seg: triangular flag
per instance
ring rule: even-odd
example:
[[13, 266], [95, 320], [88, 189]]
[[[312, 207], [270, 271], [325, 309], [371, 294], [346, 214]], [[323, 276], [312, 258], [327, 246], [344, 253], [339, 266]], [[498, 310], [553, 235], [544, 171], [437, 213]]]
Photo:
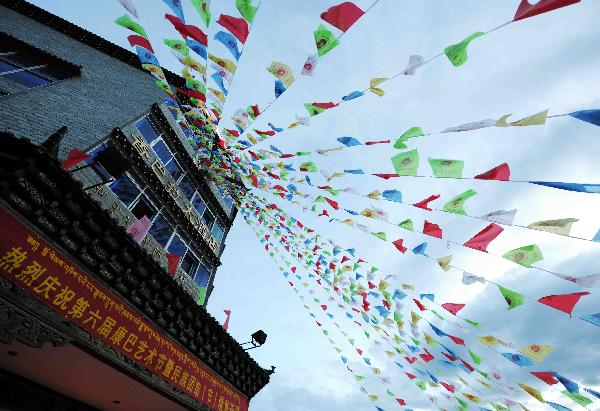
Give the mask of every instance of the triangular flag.
[[474, 189], [470, 189], [456, 196], [443, 206], [442, 210], [447, 212], [464, 215], [466, 214], [463, 207], [466, 201], [470, 198], [477, 194], [477, 193]]
[[456, 44], [451, 45], [445, 48], [444, 51], [445, 54], [451, 63], [456, 67], [460, 66], [466, 62], [467, 58], [467, 48], [470, 42], [475, 39], [486, 34], [483, 32], [476, 32], [466, 38], [462, 41]]
[[323, 56], [329, 52], [338, 45], [341, 43], [337, 40], [331, 31], [321, 24], [317, 28], [314, 33], [314, 37], [319, 57]]
[[71, 149], [68, 153], [66, 159], [61, 163], [61, 167], [63, 170], [67, 170], [85, 160], [89, 158], [90, 155], [81, 151], [77, 149]]
[[226, 319], [223, 325], [223, 328], [227, 331], [228, 329], [231, 312], [231, 310], [224, 310], [224, 312], [226, 315]]
[[574, 4], [579, 2], [581, 0], [541, 0], [534, 4], [531, 4], [529, 0], [521, 0], [519, 6], [513, 19], [513, 21], [517, 21], [554, 10], [560, 8]]
[[544, 361], [545, 357], [551, 353], [555, 349], [549, 345], [542, 345], [532, 344], [519, 350], [519, 352], [523, 353], [532, 359], [538, 364]]
[[546, 305], [571, 315], [574, 307], [577, 303], [581, 297], [591, 294], [588, 292], [579, 292], [577, 293], [566, 294], [560, 295], [552, 295], [540, 298], [538, 301], [539, 302]]
[[535, 263], [543, 260], [543, 256], [541, 250], [537, 245], [533, 244], [533, 245], [524, 246], [510, 251], [502, 255], [502, 257], [512, 261], [525, 267], [529, 268]]
[[550, 232], [556, 234], [568, 236], [570, 234], [570, 230], [573, 223], [580, 220], [573, 218], [564, 218], [566, 219], [547, 220], [539, 221], [528, 225], [527, 227], [532, 229]]
[[505, 300], [508, 305], [508, 310], [518, 307], [524, 303], [525, 297], [522, 295], [506, 288], [502, 286], [498, 285], [498, 287]]
[[501, 226], [492, 223], [482, 230], [469, 240], [463, 244], [466, 247], [472, 248], [480, 251], [487, 252], [487, 246], [504, 230]]
[[326, 11], [321, 14], [321, 18], [325, 21], [336, 27], [344, 32], [348, 30], [364, 13], [358, 6], [350, 2], [345, 2], [335, 6], [331, 7]]
[[507, 163], [503, 163], [499, 165], [484, 173], [475, 176], [474, 179], [492, 180], [505, 181], [509, 181], [510, 177], [510, 169]]

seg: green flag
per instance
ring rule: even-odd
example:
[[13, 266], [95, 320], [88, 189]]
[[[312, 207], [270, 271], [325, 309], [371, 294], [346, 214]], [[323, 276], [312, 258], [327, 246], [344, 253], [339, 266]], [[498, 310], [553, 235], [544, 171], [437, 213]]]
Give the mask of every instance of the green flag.
[[143, 37], [147, 38], [147, 35], [144, 29], [140, 24], [136, 22], [131, 19], [128, 14], [124, 14], [124, 15], [116, 19], [115, 23], [136, 33]]
[[236, 7], [240, 13], [249, 24], [252, 24], [256, 13], [259, 7], [252, 6], [251, 0], [236, 0]]
[[572, 393], [567, 390], [560, 391], [563, 393], [563, 394], [584, 407], [592, 403], [592, 401], [588, 398], [576, 392]]
[[479, 365], [481, 362], [481, 358], [475, 354], [475, 353], [470, 350], [468, 350], [469, 353], [472, 359], [475, 363], [475, 364]]
[[432, 169], [433, 173], [436, 178], [461, 178], [464, 166], [464, 161], [460, 160], [436, 159], [428, 158], [428, 161]]
[[207, 289], [206, 287], [198, 287], [198, 291], [196, 303], [199, 305], [203, 305], [205, 301]]
[[314, 35], [316, 45], [319, 57], [321, 57], [327, 53], [340, 44], [331, 31], [321, 24], [320, 24], [318, 28], [315, 30]]
[[502, 257], [528, 268], [532, 266], [535, 263], [543, 260], [543, 256], [541, 250], [537, 245], [533, 244], [533, 245], [524, 246], [510, 251], [504, 254]]
[[387, 241], [387, 237], [385, 232], [372, 232], [371, 234], [377, 237], [382, 240]]
[[444, 317], [442, 316], [436, 311], [432, 309], [433, 310], [431, 310], [433, 314], [441, 320], [444, 320]]
[[570, 230], [573, 223], [580, 220], [573, 218], [564, 218], [566, 219], [547, 220], [539, 221], [528, 225], [527, 227], [537, 230], [545, 231], [561, 235], [569, 236]]
[[405, 143], [408, 139], [425, 135], [420, 127], [412, 127], [406, 131], [394, 144], [394, 148], [399, 149], [407, 148], [406, 144]]
[[480, 329], [481, 325], [479, 323], [472, 320], [466, 319], [464, 319], [466, 322], [470, 324], [474, 327], [478, 329]]
[[182, 40], [170, 39], [165, 39], [163, 43], [172, 49], [185, 56], [189, 56], [189, 48], [186, 43], [186, 42]]
[[449, 202], [444, 205], [442, 209], [447, 212], [464, 215], [466, 214], [463, 207], [465, 202], [470, 198], [477, 194], [477, 193], [474, 189], [470, 189], [452, 198]]
[[416, 149], [400, 153], [396, 155], [391, 158], [392, 163], [397, 174], [403, 176], [416, 176], [419, 163], [419, 158], [417, 149]]
[[325, 109], [317, 107], [314, 104], [310, 103], [304, 103], [304, 105], [310, 116], [315, 116], [325, 111]]
[[469, 406], [468, 403], [467, 403], [461, 399], [457, 397], [454, 398], [459, 402], [462, 407], [462, 408], [467, 409], [468, 409]]
[[317, 170], [316, 164], [313, 162], [312, 162], [308, 161], [310, 162], [305, 162], [299, 165], [301, 171], [316, 172]]
[[524, 296], [506, 288], [498, 285], [498, 287], [508, 305], [508, 310], [512, 309], [523, 304], [525, 299]]
[[490, 404], [495, 410], [500, 411], [510, 411], [509, 409], [501, 405], [494, 403], [490, 403]]
[[355, 374], [355, 379], [358, 381], [364, 380], [365, 378], [364, 376], [356, 375]]
[[408, 230], [413, 231], [414, 227], [413, 228], [413, 223], [411, 219], [406, 219], [398, 224], [399, 227]]
[[211, 14], [209, 10], [209, 1], [205, 0], [190, 0], [192, 4], [208, 28], [211, 20]]
[[299, 157], [300, 156], [306, 156], [312, 154], [312, 152], [296, 152], [295, 155]]
[[415, 381], [415, 383], [421, 390], [425, 391], [426, 389], [425, 383], [422, 381]]
[[445, 48], [444, 51], [445, 54], [452, 64], [456, 67], [460, 66], [466, 62], [467, 58], [467, 48], [470, 42], [475, 39], [486, 34], [483, 32], [476, 32], [466, 38], [462, 41], [456, 44], [451, 45]]

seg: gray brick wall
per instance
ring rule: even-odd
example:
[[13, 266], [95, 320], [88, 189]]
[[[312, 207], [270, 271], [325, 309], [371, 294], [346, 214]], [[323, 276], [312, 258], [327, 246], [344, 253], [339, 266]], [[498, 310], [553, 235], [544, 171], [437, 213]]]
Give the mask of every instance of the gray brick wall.
[[152, 104], [161, 100], [165, 94], [153, 84], [155, 80], [151, 75], [81, 43], [65, 35], [13, 11], [0, 6], [0, 31], [67, 61], [82, 67], [81, 76], [36, 88], [26, 89], [8, 80], [0, 81], [0, 88], [13, 94], [0, 97], [0, 130], [11, 132], [19, 137], [27, 137], [37, 144], [65, 124], [69, 130], [61, 146], [59, 158], [63, 159], [71, 148], [86, 149], [107, 136], [113, 128], [124, 126], [148, 110]]

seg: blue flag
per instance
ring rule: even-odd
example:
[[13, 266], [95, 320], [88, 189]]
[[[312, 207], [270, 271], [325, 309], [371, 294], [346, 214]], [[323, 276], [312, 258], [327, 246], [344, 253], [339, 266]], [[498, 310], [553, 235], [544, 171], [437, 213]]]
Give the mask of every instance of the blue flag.
[[393, 189], [391, 190], [385, 190], [382, 195], [388, 201], [390, 201], [402, 203], [402, 195], [400, 191]]
[[360, 97], [364, 95], [364, 92], [360, 91], [354, 91], [343, 97], [342, 98], [343, 101], [347, 101]]
[[600, 392], [594, 390], [590, 388], [584, 388], [584, 390], [596, 397], [600, 399]]
[[397, 362], [394, 363], [398, 366], [398, 367], [402, 369], [403, 368], [405, 367], [401, 364]]
[[282, 152], [276, 147], [272, 145], [270, 145], [270, 148], [271, 150], [276, 152], [282, 155], [283, 155], [283, 152]]
[[286, 88], [283, 83], [279, 80], [275, 80], [275, 86], [274, 88], [275, 98], [277, 98], [286, 91]]
[[394, 292], [393, 296], [392, 298], [397, 300], [401, 300], [407, 296], [406, 294], [397, 289]]
[[343, 136], [345, 137], [340, 137], [336, 140], [348, 147], [357, 146], [362, 145], [362, 143], [355, 138], [353, 137], [349, 137]]
[[599, 242], [600, 242], [600, 229], [595, 235], [592, 240], [592, 241]]
[[587, 110], [583, 110], [574, 112], [569, 114], [570, 116], [597, 126], [600, 126], [600, 109], [591, 109]]
[[600, 184], [584, 184], [574, 183], [554, 182], [534, 181], [530, 181], [530, 183], [560, 189], [571, 191], [579, 192], [592, 193], [600, 193]]
[[427, 242], [425, 242], [421, 244], [412, 249], [412, 252], [417, 255], [419, 254], [426, 255], [425, 252], [427, 248]]
[[427, 373], [433, 382], [437, 384], [438, 382], [439, 384], [439, 380], [433, 375], [428, 371], [427, 372]]
[[240, 51], [238, 49], [236, 38], [231, 34], [223, 31], [219, 31], [219, 32], [215, 34], [214, 39], [222, 43], [229, 51], [232, 54], [236, 61], [238, 61], [241, 55]]
[[359, 213], [355, 211], [348, 209], [343, 209], [350, 214], [355, 215], [359, 215]]
[[422, 300], [424, 298], [426, 298], [433, 302], [434, 302], [434, 298], [435, 298], [434, 294], [420, 294], [419, 298]]
[[180, 0], [163, 0], [163, 1], [175, 14], [182, 22], [185, 22], [185, 20], [182, 7], [181, 2]]
[[344, 250], [350, 254], [350, 255], [355, 256], [355, 250], [354, 248], [351, 248]]
[[140, 46], [136, 46], [136, 52], [139, 59], [142, 64], [152, 64], [157, 66], [160, 67], [160, 65], [154, 54], [150, 51]]
[[555, 409], [559, 411], [571, 411], [573, 410], [569, 408], [559, 404], [551, 402], [547, 402], [548, 405]]
[[[428, 323], [436, 335], [437, 335], [441, 337], [447, 336], [447, 334], [437, 327], [430, 323]], [[450, 354], [453, 355], [455, 354]]]
[[191, 49], [200, 56], [205, 59], [207, 59], [207, 51], [206, 46], [196, 40], [193, 39], [188, 37], [186, 40], [186, 43], [190, 49]]
[[512, 353], [506, 352], [508, 353], [501, 353], [501, 355], [521, 367], [527, 366], [534, 365], [534, 362], [528, 357], [522, 354], [516, 353]]
[[226, 95], [228, 94], [228, 90], [226, 89], [224, 84], [223, 81], [223, 77], [218, 73], [213, 73], [211, 76], [212, 78], [218, 86], [225, 96]]
[[342, 356], [341, 357], [341, 358], [343, 362], [344, 363], [346, 364], [348, 360], [346, 357]]
[[351, 170], [342, 170], [346, 173], [353, 174], [365, 174], [363, 170], [361, 169], [353, 169]]
[[578, 384], [571, 380], [566, 377], [563, 376], [556, 372], [554, 372], [554, 374], [555, 378], [559, 380], [566, 389], [571, 393], [577, 393], [579, 392], [579, 388]]
[[371, 365], [371, 362], [369, 358], [365, 357], [364, 359], [365, 363], [368, 363], [366, 364]]
[[407, 344], [407, 346], [411, 352], [419, 352], [422, 350], [418, 347]]
[[274, 125], [273, 124], [269, 122], [268, 124], [271, 129], [276, 132], [281, 132], [284, 130], [281, 128], [279, 128]]

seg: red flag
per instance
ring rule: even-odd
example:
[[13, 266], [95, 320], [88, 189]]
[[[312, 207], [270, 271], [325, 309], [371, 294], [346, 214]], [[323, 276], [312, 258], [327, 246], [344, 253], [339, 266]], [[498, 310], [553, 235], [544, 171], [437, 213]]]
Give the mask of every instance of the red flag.
[[400, 252], [404, 254], [407, 250], [407, 248], [403, 246], [403, 239], [399, 239], [392, 242], [392, 243]]
[[237, 18], [227, 15], [221, 14], [217, 22], [219, 24], [229, 31], [233, 35], [244, 45], [249, 32], [247, 21], [242, 18]]
[[428, 309], [419, 301], [415, 299], [413, 299], [413, 300], [420, 310], [420, 311], [424, 311]]
[[171, 22], [171, 23], [174, 27], [180, 34], [183, 38], [187, 38], [186, 28], [185, 24], [177, 17], [173, 15], [167, 14], [165, 14], [165, 18]]
[[252, 181], [252, 185], [257, 188], [258, 186], [258, 179], [255, 175], [251, 173], [249, 176], [249, 177]]
[[482, 230], [469, 240], [463, 244], [464, 246], [475, 249], [480, 251], [487, 252], [487, 246], [503, 231], [502, 227], [496, 224], [492, 223]]
[[327, 211], [328, 210], [323, 210], [321, 214], [317, 215], [319, 216], [317, 217], [324, 216], [330, 217], [330, 216]]
[[415, 207], [427, 210], [427, 211], [431, 211], [431, 208], [428, 208], [428, 203], [437, 199], [442, 195], [438, 194], [436, 195], [432, 195], [421, 201], [413, 204], [411, 204]]
[[[459, 345], [465, 345], [464, 340], [458, 337], [450, 335], [447, 336], [451, 339], [452, 339], [453, 342]], [[464, 362], [462, 359], [460, 360]]]
[[464, 309], [465, 304], [447, 303], [443, 303], [445, 304], [441, 304], [441, 307], [445, 309], [454, 315], [456, 315], [463, 307]]
[[252, 105], [250, 106], [252, 110], [254, 116], [257, 117], [260, 115], [260, 111], [258, 105], [256, 104], [257, 105]]
[[581, 297], [590, 294], [589, 292], [580, 292], [576, 293], [559, 295], [552, 295], [540, 298], [538, 301], [539, 302], [546, 305], [569, 314], [570, 316], [573, 309]]
[[455, 391], [455, 387], [451, 384], [443, 382], [440, 381], [440, 384], [446, 388], [449, 392], [454, 393]]
[[507, 163], [503, 163], [488, 171], [474, 177], [476, 179], [491, 180], [508, 181], [510, 178], [510, 169]]
[[435, 357], [426, 349], [425, 350], [425, 354], [419, 354], [420, 357], [426, 362], [432, 361]]
[[231, 310], [224, 310], [224, 312], [227, 316], [225, 321], [223, 325], [223, 328], [226, 330], [228, 330], [229, 320], [230, 320]]
[[456, 361], [457, 358], [450, 354], [442, 351], [442, 354], [446, 356], [450, 361]]
[[396, 397], [396, 401], [400, 404], [398, 405], [402, 406], [406, 405], [406, 403], [403, 399], [397, 398]]
[[[414, 379], [416, 378], [416, 376], [410, 373], [406, 372], [404, 373], [409, 377], [407, 378]], [[407, 360], [408, 362], [408, 357], [405, 357]]]
[[534, 5], [530, 4], [528, 0], [522, 0], [519, 6], [513, 19], [513, 21], [517, 21], [554, 10], [560, 8], [574, 4], [579, 2], [581, 0], [541, 0]]
[[341, 262], [342, 263], [343, 263], [350, 260], [347, 256], [343, 256]]
[[371, 141], [365, 142], [365, 145], [369, 145], [384, 144], [390, 144], [390, 140], [385, 140], [381, 141]]
[[322, 304], [321, 307], [324, 311], [326, 311], [328, 307], [326, 306], [328, 305]]
[[373, 175], [381, 178], [385, 180], [396, 177], [400, 177], [400, 175], [398, 174], [392, 174], [376, 173], [378, 174], [373, 174]]
[[417, 361], [417, 357], [404, 357], [406, 361], [410, 364], [412, 364]]
[[196, 26], [190, 25], [185, 25], [185, 31], [187, 35], [188, 36], [197, 41], [205, 46], [207, 46], [208, 45], [207, 36], [201, 29]]
[[337, 202], [326, 197], [324, 197], [327, 202], [330, 206], [336, 210], [339, 210], [339, 206]]
[[331, 7], [326, 11], [321, 14], [321, 18], [332, 25], [345, 32], [365, 13], [357, 6], [350, 2], [345, 2], [335, 6]]
[[377, 286], [371, 282], [369, 280], [368, 283], [368, 288], [371, 289], [377, 288]]
[[424, 224], [423, 233], [437, 238], [442, 238], [442, 230], [437, 224], [431, 223], [426, 220], [425, 219]]
[[258, 134], [262, 136], [267, 135], [267, 136], [271, 136], [275, 135], [275, 132], [271, 130], [266, 131], [262, 131], [255, 129], [253, 130]]
[[169, 253], [166, 253], [166, 257], [168, 261], [168, 267], [167, 271], [170, 275], [174, 276], [176, 274], [176, 270], [182, 257], [182, 256]]
[[139, 35], [131, 35], [127, 37], [127, 38], [129, 42], [132, 47], [136, 46], [140, 46], [154, 53], [154, 51], [152, 47], [150, 42], [145, 38]]
[[226, 129], [225, 129], [227, 132], [236, 137], [239, 137], [239, 132], [238, 130]]
[[359, 348], [356, 349], [356, 350], [359, 355], [362, 355], [363, 351]]
[[61, 169], [65, 170], [69, 169], [82, 161], [90, 157], [90, 155], [81, 151], [77, 149], [73, 149], [68, 152], [67, 157], [61, 164]]
[[281, 158], [290, 158], [295, 156], [295, 154], [284, 154], [279, 157]]
[[316, 102], [312, 103], [315, 107], [323, 109], [329, 109], [337, 106], [340, 105], [332, 102], [322, 103], [321, 103]]
[[[474, 371], [474, 368], [467, 362], [461, 358], [459, 357], [460, 360], [471, 372]], [[463, 343], [462, 345], [464, 345]]]
[[555, 377], [553, 372], [532, 372], [530, 373], [545, 382], [546, 384], [551, 385], [557, 384], [559, 382]]

